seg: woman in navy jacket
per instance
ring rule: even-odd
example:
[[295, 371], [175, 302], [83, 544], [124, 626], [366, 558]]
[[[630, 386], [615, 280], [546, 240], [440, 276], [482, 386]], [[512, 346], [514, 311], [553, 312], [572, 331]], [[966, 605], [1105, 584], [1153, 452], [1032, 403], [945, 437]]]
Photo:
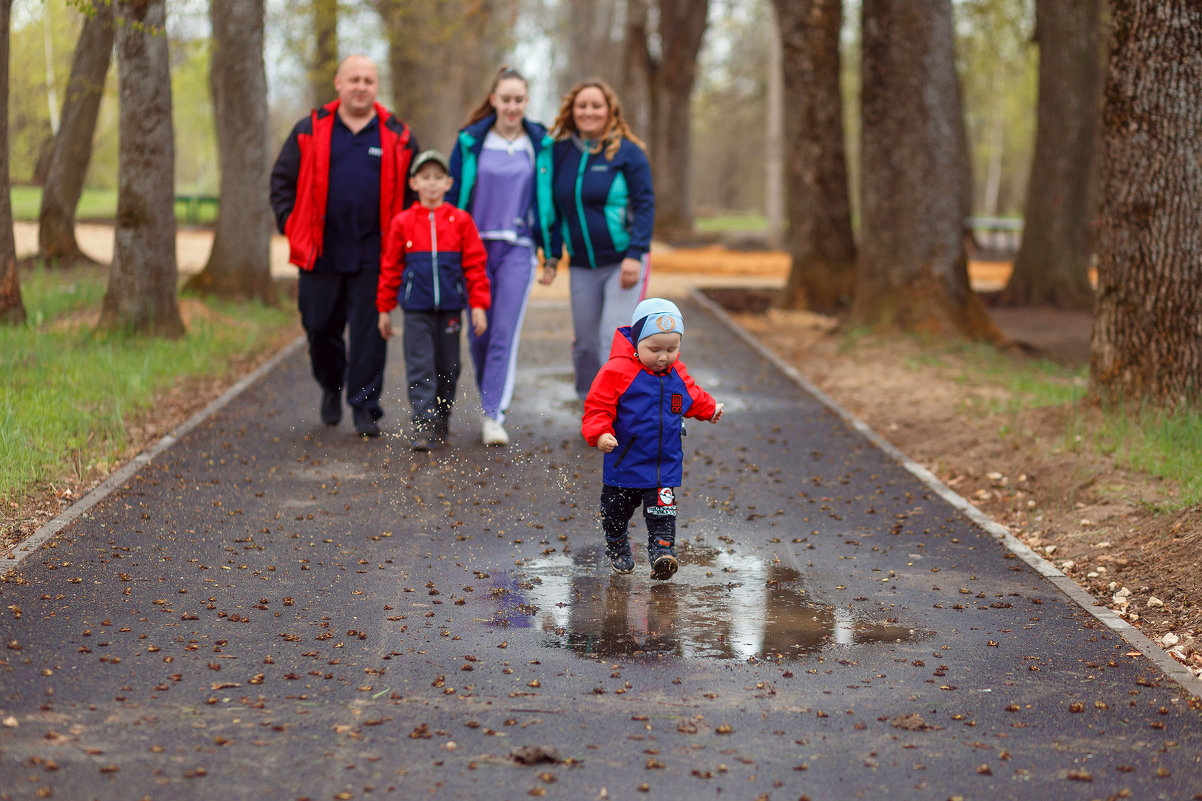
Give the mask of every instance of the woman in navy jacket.
[[576, 395], [584, 399], [606, 355], [602, 349], [615, 329], [626, 324], [645, 291], [648, 274], [647, 261], [654, 219], [654, 196], [650, 168], [643, 143], [634, 136], [623, 117], [617, 96], [606, 83], [596, 78], [580, 82], [566, 95], [554, 125], [553, 195], [558, 225], [553, 233], [565, 240], [570, 256], [570, 290], [574, 331], [573, 356]]
[[555, 258], [562, 245], [551, 248], [554, 209], [551, 199], [551, 139], [544, 125], [525, 119], [529, 85], [518, 71], [505, 67], [498, 72], [487, 96], [459, 133], [451, 155], [450, 170], [454, 183], [445, 200], [470, 213], [478, 226], [488, 254], [487, 272], [492, 294], [487, 331], [482, 335], [470, 334], [470, 348], [482, 403], [481, 434], [484, 445], [507, 445], [510, 437], [502, 425], [513, 394], [519, 334], [535, 274], [536, 248], [542, 248], [547, 258], [541, 280], [547, 284], [554, 275]]

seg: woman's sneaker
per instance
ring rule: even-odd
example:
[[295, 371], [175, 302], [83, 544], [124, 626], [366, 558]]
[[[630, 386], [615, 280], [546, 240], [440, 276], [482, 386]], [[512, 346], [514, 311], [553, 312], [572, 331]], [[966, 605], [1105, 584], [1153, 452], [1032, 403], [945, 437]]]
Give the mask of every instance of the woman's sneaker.
[[620, 544], [611, 543], [607, 539], [606, 554], [610, 560], [612, 569], [619, 574], [628, 574], [634, 571], [634, 562], [631, 547], [628, 538], [624, 538]]

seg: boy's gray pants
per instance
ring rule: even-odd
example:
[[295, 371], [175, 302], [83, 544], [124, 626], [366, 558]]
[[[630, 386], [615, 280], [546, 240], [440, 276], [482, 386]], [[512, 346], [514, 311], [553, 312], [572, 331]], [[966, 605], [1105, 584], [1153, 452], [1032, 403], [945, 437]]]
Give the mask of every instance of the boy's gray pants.
[[462, 323], [462, 311], [405, 311], [403, 321], [403, 340], [408, 392], [412, 413], [412, 425], [415, 432], [445, 437], [454, 400], [461, 367], [460, 346]]

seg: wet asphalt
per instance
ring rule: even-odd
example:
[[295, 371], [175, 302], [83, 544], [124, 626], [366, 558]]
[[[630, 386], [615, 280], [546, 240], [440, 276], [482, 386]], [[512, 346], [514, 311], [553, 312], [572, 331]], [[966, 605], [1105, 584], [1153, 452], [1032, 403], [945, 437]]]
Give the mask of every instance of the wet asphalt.
[[698, 383], [728, 404], [721, 424], [688, 422], [678, 535], [682, 567], [672, 582], [651, 582], [644, 551], [630, 577], [609, 571], [596, 521], [601, 458], [579, 438], [580, 405], [571, 388], [569, 309], [556, 301], [533, 306], [526, 319], [507, 449], [480, 446], [470, 367], [465, 366], [449, 449], [421, 455], [408, 449], [401, 348], [391, 347], [382, 439], [358, 440], [350, 425], [323, 427], [304, 350], [296, 351], [28, 558], [0, 587], [0, 799], [518, 799], [541, 796], [569, 799], [1202, 799], [1202, 712], [1158, 668], [736, 336], [691, 300], [683, 355]]

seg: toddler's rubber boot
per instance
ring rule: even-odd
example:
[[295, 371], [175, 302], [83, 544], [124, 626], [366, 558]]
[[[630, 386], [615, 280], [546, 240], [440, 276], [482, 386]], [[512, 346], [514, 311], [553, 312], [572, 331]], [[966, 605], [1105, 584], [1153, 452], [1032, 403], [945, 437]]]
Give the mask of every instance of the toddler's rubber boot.
[[634, 561], [628, 537], [624, 534], [620, 540], [613, 540], [607, 537], [606, 542], [606, 554], [609, 559], [613, 570], [620, 574], [630, 574], [634, 569]]
[[677, 572], [678, 564], [674, 549], [674, 543], [663, 537], [654, 537], [649, 544], [648, 552], [651, 565], [651, 579], [659, 581], [668, 580]]

